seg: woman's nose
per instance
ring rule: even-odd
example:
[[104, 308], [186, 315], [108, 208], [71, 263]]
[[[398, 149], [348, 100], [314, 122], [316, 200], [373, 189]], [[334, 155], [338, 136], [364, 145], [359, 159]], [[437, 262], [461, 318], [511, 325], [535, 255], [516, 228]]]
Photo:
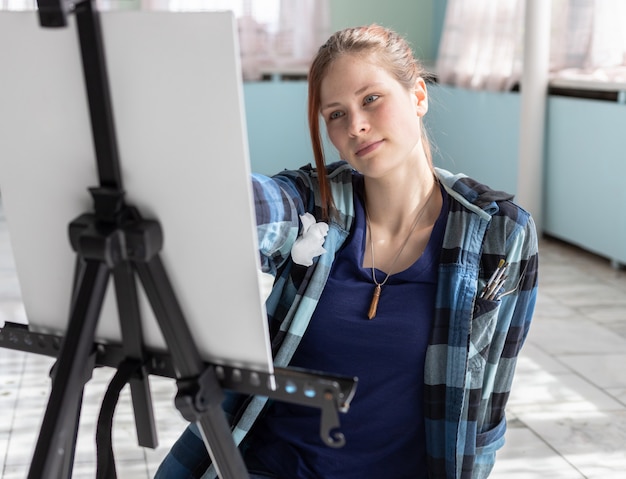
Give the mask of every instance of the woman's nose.
[[350, 115], [349, 130], [349, 134], [353, 136], [357, 136], [366, 132], [369, 128], [369, 123], [367, 119], [364, 114], [358, 113], [354, 113]]

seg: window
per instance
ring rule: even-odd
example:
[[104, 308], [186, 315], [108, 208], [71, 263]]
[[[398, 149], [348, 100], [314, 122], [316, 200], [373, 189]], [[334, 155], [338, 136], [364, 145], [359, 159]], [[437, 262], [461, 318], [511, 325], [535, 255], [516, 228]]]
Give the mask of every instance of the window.
[[250, 80], [259, 79], [263, 74], [274, 73], [286, 73], [305, 74], [311, 60], [319, 47], [327, 38], [329, 30], [328, 0], [143, 0], [141, 5], [145, 8], [162, 9], [178, 11], [199, 10], [232, 10], [238, 18], [238, 24], [244, 79]]
[[551, 70], [553, 79], [596, 84], [598, 88], [613, 84], [626, 84], [626, 3], [622, 0], [553, 0], [551, 60]]
[[[525, 0], [447, 0], [447, 8], [437, 64], [437, 74], [440, 82], [474, 89], [507, 90], [518, 83], [521, 79]], [[626, 83], [626, 2], [622, 0], [552, 0], [551, 30], [550, 51], [550, 73], [552, 82], [569, 83], [583, 82], [601, 89]]]

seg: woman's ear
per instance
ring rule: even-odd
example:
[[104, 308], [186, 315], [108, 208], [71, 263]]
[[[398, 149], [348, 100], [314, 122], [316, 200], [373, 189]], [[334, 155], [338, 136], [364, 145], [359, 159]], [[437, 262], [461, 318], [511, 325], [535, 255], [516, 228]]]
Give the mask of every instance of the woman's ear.
[[427, 113], [428, 109], [428, 95], [425, 80], [420, 76], [416, 81], [413, 91], [416, 101], [416, 112], [419, 117], [423, 117]]

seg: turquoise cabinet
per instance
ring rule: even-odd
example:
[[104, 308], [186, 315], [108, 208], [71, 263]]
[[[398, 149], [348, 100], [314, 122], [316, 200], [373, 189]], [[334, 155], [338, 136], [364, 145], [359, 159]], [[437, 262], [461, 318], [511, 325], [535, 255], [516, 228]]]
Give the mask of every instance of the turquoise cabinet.
[[608, 258], [619, 264], [626, 264], [626, 105], [621, 103], [560, 97], [551, 97], [548, 103], [546, 156], [544, 232]]

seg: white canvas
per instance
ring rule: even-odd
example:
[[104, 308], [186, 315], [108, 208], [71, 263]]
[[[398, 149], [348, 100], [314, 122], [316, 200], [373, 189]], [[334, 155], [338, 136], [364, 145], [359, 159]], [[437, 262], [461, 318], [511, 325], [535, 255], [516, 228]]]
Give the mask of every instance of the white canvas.
[[[100, 14], [123, 177], [128, 203], [138, 207], [145, 218], [159, 220], [166, 240], [161, 255], [200, 352], [207, 361], [271, 372], [271, 358], [264, 306], [257, 279], [258, 260], [236, 26], [232, 13], [188, 13], [132, 11], [113, 11]], [[68, 15], [69, 28], [40, 28], [36, 12], [0, 12], [0, 188], [28, 321], [32, 330], [63, 335], [67, 326], [75, 256], [66, 233], [69, 222], [93, 208], [87, 187], [99, 186], [74, 16]], [[96, 335], [99, 341], [120, 342], [120, 333], [113, 286], [110, 282]], [[144, 337], [148, 348], [166, 350], [163, 338], [140, 287]]]

